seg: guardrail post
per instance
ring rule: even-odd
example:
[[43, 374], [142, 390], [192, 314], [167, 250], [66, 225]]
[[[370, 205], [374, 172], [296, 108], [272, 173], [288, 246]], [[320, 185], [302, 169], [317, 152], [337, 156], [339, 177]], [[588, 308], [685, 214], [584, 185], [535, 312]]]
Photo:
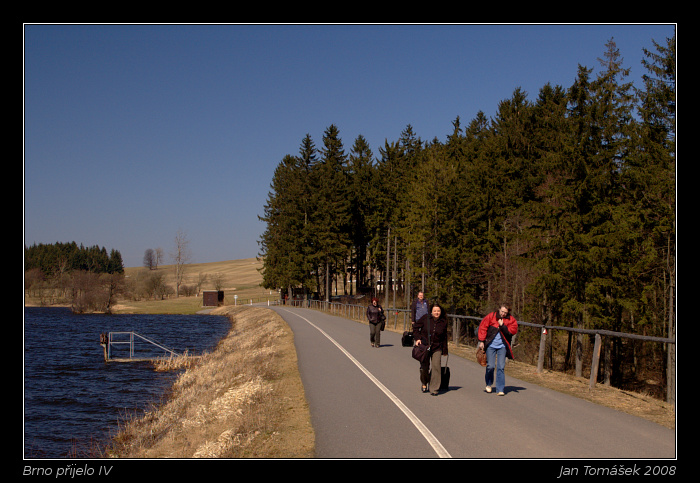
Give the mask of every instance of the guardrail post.
[[540, 375], [543, 371], [546, 344], [547, 330], [545, 326], [542, 326], [541, 334], [538, 357], [537, 372]]
[[595, 340], [593, 352], [593, 356], [591, 368], [591, 373], [590, 377], [589, 390], [594, 388], [597, 380], [601, 348], [601, 338], [600, 334], [596, 333], [595, 336]]

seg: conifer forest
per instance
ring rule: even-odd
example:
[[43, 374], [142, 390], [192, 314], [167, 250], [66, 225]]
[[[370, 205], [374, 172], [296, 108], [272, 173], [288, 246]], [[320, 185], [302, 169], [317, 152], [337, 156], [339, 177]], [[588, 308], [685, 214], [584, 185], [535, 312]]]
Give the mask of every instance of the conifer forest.
[[387, 277], [401, 287], [402, 306], [420, 290], [454, 314], [481, 316], [507, 302], [518, 319], [543, 324], [608, 330], [670, 338], [675, 336], [676, 224], [675, 102], [676, 52], [675, 37], [661, 41], [650, 39], [651, 48], [644, 50], [642, 85], [634, 85], [613, 38], [601, 50], [598, 70], [579, 65], [572, 86], [543, 85], [535, 97], [517, 87], [510, 98], [502, 100], [490, 120], [481, 112], [468, 122], [456, 117], [445, 140], [423, 140], [409, 123], [394, 142], [388, 140], [374, 152], [361, 134], [346, 148], [337, 125], [328, 126], [318, 147], [308, 134], [302, 139], [296, 155], [285, 155], [275, 170], [261, 220], [267, 225], [259, 241], [264, 287], [284, 289], [304, 287], [326, 299], [333, 295], [374, 294]]

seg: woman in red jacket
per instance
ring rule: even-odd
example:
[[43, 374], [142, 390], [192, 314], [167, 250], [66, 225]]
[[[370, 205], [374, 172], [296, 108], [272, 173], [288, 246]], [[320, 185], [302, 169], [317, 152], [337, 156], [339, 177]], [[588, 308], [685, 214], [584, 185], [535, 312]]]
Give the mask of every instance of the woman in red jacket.
[[494, 369], [496, 369], [496, 390], [498, 395], [505, 396], [505, 367], [506, 357], [514, 360], [511, 344], [512, 337], [517, 333], [518, 325], [516, 319], [510, 315], [510, 307], [502, 303], [500, 309], [487, 315], [480, 323], [478, 331], [479, 348], [484, 349], [487, 357], [487, 363], [485, 376], [486, 392], [491, 393], [494, 380]]

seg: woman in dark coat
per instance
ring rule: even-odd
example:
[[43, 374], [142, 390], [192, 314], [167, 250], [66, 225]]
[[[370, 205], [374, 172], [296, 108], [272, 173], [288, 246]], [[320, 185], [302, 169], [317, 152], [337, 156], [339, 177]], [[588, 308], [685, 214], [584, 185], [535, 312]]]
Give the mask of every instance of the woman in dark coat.
[[436, 304], [431, 308], [431, 313], [423, 316], [414, 324], [413, 334], [416, 345], [427, 344], [429, 348], [429, 353], [420, 364], [420, 378], [423, 393], [430, 392], [431, 395], [437, 396], [441, 381], [441, 357], [448, 354], [447, 323], [446, 315], [440, 306]]
[[382, 308], [379, 304], [377, 298], [373, 298], [371, 303], [366, 310], [366, 315], [369, 323], [370, 331], [370, 340], [372, 347], [379, 347], [380, 345], [381, 326], [385, 316]]

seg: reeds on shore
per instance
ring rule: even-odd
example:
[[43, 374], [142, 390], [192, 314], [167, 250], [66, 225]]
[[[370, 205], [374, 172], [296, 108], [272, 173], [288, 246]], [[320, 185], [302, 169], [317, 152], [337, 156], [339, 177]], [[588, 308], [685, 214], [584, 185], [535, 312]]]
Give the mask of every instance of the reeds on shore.
[[183, 354], [177, 355], [170, 355], [170, 357], [166, 359], [157, 359], [153, 361], [154, 370], [158, 372], [176, 371], [177, 370], [187, 369], [192, 366], [197, 356], [190, 356], [187, 349]]

